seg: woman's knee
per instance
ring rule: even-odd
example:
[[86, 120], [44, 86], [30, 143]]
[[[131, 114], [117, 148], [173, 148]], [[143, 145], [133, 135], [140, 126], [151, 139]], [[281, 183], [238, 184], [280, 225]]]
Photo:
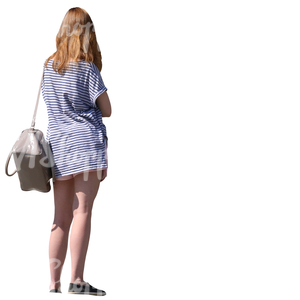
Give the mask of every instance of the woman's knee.
[[91, 215], [92, 211], [93, 201], [91, 200], [84, 199], [80, 199], [80, 201], [77, 197], [77, 200], [74, 200], [73, 207], [73, 217], [77, 217], [75, 216], [79, 214], [84, 214], [88, 216]]
[[63, 229], [67, 229], [70, 228], [73, 218], [73, 215], [69, 216], [63, 215], [65, 216], [55, 216], [54, 219], [53, 224], [54, 224]]

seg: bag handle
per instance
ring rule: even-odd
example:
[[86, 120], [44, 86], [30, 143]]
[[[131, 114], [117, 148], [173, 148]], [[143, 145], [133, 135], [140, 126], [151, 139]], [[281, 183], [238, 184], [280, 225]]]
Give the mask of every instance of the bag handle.
[[7, 176], [13, 176], [17, 171], [17, 169], [11, 174], [8, 173], [8, 167], [10, 159], [12, 155], [13, 151], [11, 150], [6, 161], [5, 168], [5, 172]]
[[41, 88], [43, 80], [44, 74], [45, 65], [44, 67], [43, 65], [43, 72], [41, 80], [39, 89], [37, 99], [35, 108], [33, 117], [31, 125], [31, 128], [34, 128], [35, 126], [35, 122], [37, 111], [39, 101]]

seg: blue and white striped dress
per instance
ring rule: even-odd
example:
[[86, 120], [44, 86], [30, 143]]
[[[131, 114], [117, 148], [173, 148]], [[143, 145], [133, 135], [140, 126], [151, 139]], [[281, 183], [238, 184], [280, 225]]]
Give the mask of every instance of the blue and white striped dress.
[[108, 137], [107, 139], [106, 127], [102, 121], [102, 113], [95, 103], [98, 96], [108, 89], [104, 85], [99, 69], [94, 63], [87, 63], [83, 61], [76, 62], [70, 61], [71, 70], [67, 70], [64, 76], [54, 71], [52, 67], [53, 60], [51, 59], [44, 71], [44, 75], [42, 85], [42, 94], [47, 107], [48, 121], [46, 140], [49, 144], [53, 153], [55, 177], [59, 177], [73, 174], [93, 169], [106, 169], [108, 166], [106, 151]]

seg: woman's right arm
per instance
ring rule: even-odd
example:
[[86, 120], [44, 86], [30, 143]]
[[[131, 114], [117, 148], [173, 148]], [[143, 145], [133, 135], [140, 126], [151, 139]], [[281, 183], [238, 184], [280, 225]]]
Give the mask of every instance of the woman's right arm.
[[97, 106], [100, 110], [102, 114], [102, 117], [110, 117], [112, 109], [111, 110], [111, 105], [107, 92], [107, 90], [100, 95], [98, 97], [96, 100], [96, 104]]

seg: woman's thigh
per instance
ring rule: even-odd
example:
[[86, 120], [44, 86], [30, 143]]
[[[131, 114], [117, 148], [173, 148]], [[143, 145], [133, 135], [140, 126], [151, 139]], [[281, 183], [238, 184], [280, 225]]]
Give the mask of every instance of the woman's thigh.
[[90, 213], [92, 210], [94, 199], [96, 198], [100, 185], [101, 176], [99, 176], [98, 172], [89, 172], [87, 181], [84, 173], [79, 174], [74, 177], [74, 191], [73, 212], [74, 216], [77, 213]]
[[74, 197], [74, 179], [69, 179], [71, 180], [59, 181], [55, 181], [53, 184], [54, 195], [55, 209], [55, 220], [61, 222], [65, 222], [63, 221], [69, 222], [72, 220], [73, 214], [72, 210]]

